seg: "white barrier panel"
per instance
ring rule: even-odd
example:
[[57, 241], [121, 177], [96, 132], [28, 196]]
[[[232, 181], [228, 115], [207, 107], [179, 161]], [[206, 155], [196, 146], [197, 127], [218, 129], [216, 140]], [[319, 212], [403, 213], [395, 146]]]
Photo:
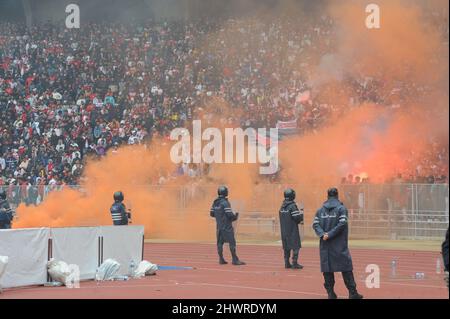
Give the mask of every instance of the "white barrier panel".
[[57, 260], [66, 262], [68, 265], [73, 264], [79, 267], [81, 280], [94, 279], [99, 259], [99, 245], [100, 227], [80, 227], [76, 228], [51, 228], [52, 248], [52, 258]]
[[78, 266], [80, 271], [80, 279], [93, 279], [100, 260], [112, 258], [118, 261], [122, 265], [118, 274], [128, 274], [130, 262], [134, 261], [137, 267], [142, 258], [144, 226], [104, 226], [97, 227], [59, 228], [52, 229], [48, 228], [0, 230], [0, 256], [9, 256], [9, 262], [5, 272], [0, 281], [0, 285], [6, 288], [33, 285], [41, 285], [47, 282], [47, 263], [49, 256], [49, 240], [51, 237], [51, 254], [53, 258]]
[[101, 236], [103, 236], [103, 261], [109, 258], [113, 258], [121, 264], [119, 272], [120, 275], [126, 275], [129, 271], [129, 266], [132, 259], [137, 267], [142, 259], [144, 228], [143, 226], [105, 226], [101, 227]]
[[0, 255], [9, 256], [9, 262], [5, 272], [0, 281], [0, 285], [6, 288], [11, 287], [18, 287], [22, 286], [44, 284], [47, 280], [48, 243], [50, 232], [50, 228], [38, 228], [34, 229], [20, 229], [0, 230]]

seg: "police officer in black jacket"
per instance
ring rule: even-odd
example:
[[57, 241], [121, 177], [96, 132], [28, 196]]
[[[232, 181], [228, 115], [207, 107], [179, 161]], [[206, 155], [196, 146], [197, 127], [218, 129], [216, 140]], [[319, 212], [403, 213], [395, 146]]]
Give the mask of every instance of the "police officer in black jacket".
[[[304, 217], [303, 210], [299, 210], [294, 200], [296, 195], [294, 189], [289, 188], [284, 191], [284, 199], [279, 212], [281, 236], [282, 244], [284, 252], [285, 268], [302, 269], [302, 265], [298, 264], [299, 251], [301, 247], [301, 242], [298, 224], [303, 224]], [[292, 250], [292, 264], [289, 262]]]
[[442, 244], [442, 254], [444, 263], [445, 273], [445, 278], [447, 285], [448, 288], [449, 286], [449, 230], [447, 230], [446, 235], [445, 241]]
[[11, 223], [13, 219], [14, 213], [9, 204], [7, 200], [6, 191], [5, 193], [4, 189], [0, 188], [0, 229], [10, 229], [11, 227]]
[[245, 265], [245, 262], [240, 261], [236, 253], [236, 242], [232, 222], [238, 219], [239, 213], [233, 213], [227, 197], [228, 195], [228, 189], [224, 186], [220, 186], [218, 189], [218, 198], [215, 199], [210, 210], [210, 216], [215, 218], [217, 227], [216, 231], [217, 237], [217, 246], [220, 264], [227, 264], [223, 256], [223, 247], [224, 243], [229, 243], [229, 245], [232, 257], [232, 265]]
[[124, 199], [124, 194], [120, 191], [118, 191], [113, 194], [114, 201], [113, 205], [112, 205], [110, 210], [114, 226], [118, 226], [123, 225], [128, 225], [129, 221], [130, 218], [131, 220], [131, 214], [126, 211], [126, 206], [122, 203]]
[[334, 275], [335, 272], [341, 272], [346, 286], [349, 291], [349, 299], [361, 299], [364, 297], [359, 294], [356, 288], [356, 282], [354, 281], [352, 259], [348, 247], [348, 213], [346, 208], [338, 198], [338, 191], [335, 187], [328, 190], [328, 199], [316, 213], [313, 223], [313, 228], [320, 239], [320, 252], [321, 270], [323, 273], [325, 283], [324, 286], [328, 294], [329, 300], [338, 298], [334, 291], [335, 280]]

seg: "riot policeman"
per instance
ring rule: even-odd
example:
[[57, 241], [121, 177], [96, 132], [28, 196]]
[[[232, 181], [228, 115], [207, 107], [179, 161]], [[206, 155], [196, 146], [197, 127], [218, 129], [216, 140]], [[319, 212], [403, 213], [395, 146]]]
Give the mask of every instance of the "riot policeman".
[[352, 259], [348, 247], [348, 212], [346, 208], [338, 198], [338, 191], [335, 187], [328, 190], [328, 198], [317, 212], [312, 225], [315, 232], [320, 239], [320, 253], [321, 271], [324, 277], [324, 286], [328, 294], [328, 299], [336, 299], [337, 295], [334, 291], [335, 280], [334, 275], [335, 272], [341, 272], [346, 286], [349, 291], [349, 299], [361, 299], [364, 297], [359, 294], [356, 288], [356, 282], [354, 281]]
[[0, 188], [0, 229], [10, 229], [11, 227], [11, 223], [12, 221], [14, 216], [14, 212], [11, 208], [7, 200], [7, 198], [6, 193], [4, 189]]
[[[279, 211], [280, 225], [281, 237], [284, 254], [285, 268], [303, 269], [302, 265], [298, 264], [299, 251], [301, 247], [301, 242], [298, 224], [303, 224], [304, 216], [303, 209], [299, 209], [294, 201], [296, 196], [295, 191], [289, 188], [284, 191], [284, 200]], [[292, 264], [289, 262], [292, 250]]]
[[446, 237], [441, 247], [442, 247], [442, 255], [444, 263], [445, 276], [445, 280], [448, 288], [449, 286], [449, 228], [446, 233]]
[[229, 243], [229, 245], [232, 257], [232, 265], [245, 265], [245, 263], [239, 260], [236, 251], [236, 242], [232, 222], [238, 220], [239, 212], [233, 213], [228, 198], [228, 189], [224, 186], [218, 187], [218, 198], [215, 199], [210, 210], [210, 216], [216, 219], [217, 248], [219, 257], [219, 264], [227, 264], [223, 256], [223, 247], [224, 243]]
[[127, 212], [126, 209], [125, 205], [123, 204], [124, 196], [122, 192], [118, 191], [113, 194], [114, 202], [110, 210], [114, 226], [124, 225], [128, 225], [129, 221], [131, 218], [131, 213]]

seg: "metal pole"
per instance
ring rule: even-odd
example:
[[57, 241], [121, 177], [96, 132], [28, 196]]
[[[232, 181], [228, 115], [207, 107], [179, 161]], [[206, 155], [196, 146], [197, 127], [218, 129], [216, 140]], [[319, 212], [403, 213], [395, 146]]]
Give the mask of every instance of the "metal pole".
[[366, 185], [365, 190], [366, 188], [366, 191], [364, 195], [364, 199], [363, 203], [364, 209], [364, 215], [366, 219], [366, 222], [367, 232], [369, 236], [369, 223], [370, 223], [369, 219], [369, 215], [368, 210], [370, 206], [369, 205], [370, 193], [370, 189], [369, 185]]
[[415, 210], [415, 199], [414, 188], [414, 184], [411, 184], [411, 217], [414, 218]]
[[418, 186], [416, 183], [415, 188], [415, 197], [416, 207], [414, 215], [415, 224], [414, 229], [414, 239], [417, 239], [417, 220], [419, 207], [418, 204], [419, 203], [418, 196]]

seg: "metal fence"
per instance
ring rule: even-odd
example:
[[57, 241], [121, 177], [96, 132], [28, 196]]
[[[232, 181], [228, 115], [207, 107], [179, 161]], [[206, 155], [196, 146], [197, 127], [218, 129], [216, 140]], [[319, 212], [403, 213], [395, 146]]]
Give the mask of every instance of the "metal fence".
[[[340, 185], [339, 190], [341, 199], [349, 210], [350, 238], [372, 239], [442, 239], [448, 227], [449, 219], [449, 184], [361, 184], [357, 185]], [[238, 236], [246, 238], [261, 239], [274, 239], [279, 237], [279, 230], [278, 211], [283, 198], [283, 191], [287, 186], [295, 188], [297, 195], [297, 202], [305, 208], [305, 224], [303, 233], [305, 237], [314, 237], [311, 225], [315, 212], [325, 200], [327, 187], [321, 186], [289, 185], [276, 184], [259, 184], [254, 186], [250, 192], [240, 192], [230, 189], [230, 199], [233, 209], [241, 212], [241, 217], [236, 225]], [[179, 187], [170, 187], [170, 193], [174, 204], [171, 216], [178, 218], [192, 214], [208, 216], [211, 203], [216, 194], [216, 186], [194, 185]], [[68, 187], [84, 191], [78, 186], [39, 185], [41, 186], [9, 186], [5, 187], [10, 203], [14, 206], [21, 204], [28, 205], [39, 205], [51, 192], [58, 191]], [[168, 191], [168, 187], [148, 185], [143, 187], [153, 194], [161, 190]]]
[[[444, 236], [449, 224], [449, 184], [361, 184], [357, 185], [339, 185], [340, 197], [348, 209], [349, 214], [350, 238], [361, 239], [437, 239], [441, 240]], [[303, 231], [304, 237], [315, 237], [311, 226], [316, 210], [320, 208], [326, 197], [326, 186], [285, 185], [281, 184], [260, 184], [254, 186], [250, 196], [244, 197], [230, 189], [230, 199], [233, 209], [240, 211], [242, 217], [236, 225], [238, 236], [249, 238], [279, 238], [279, 226], [278, 213], [283, 197], [283, 192], [286, 187], [293, 187], [297, 193], [297, 203], [305, 208], [305, 225]], [[188, 210], [192, 203], [205, 196], [212, 198], [216, 191], [215, 187], [203, 187], [193, 186], [180, 190], [179, 204], [182, 211]], [[204, 206], [201, 213], [208, 212], [210, 207]]]
[[52, 192], [56, 191], [60, 191], [66, 188], [70, 188], [74, 189], [81, 190], [81, 187], [76, 185], [58, 185], [40, 185], [36, 186], [26, 185], [18, 185], [0, 186], [7, 194], [7, 199], [11, 206], [16, 207], [20, 204], [29, 205], [38, 205]]

